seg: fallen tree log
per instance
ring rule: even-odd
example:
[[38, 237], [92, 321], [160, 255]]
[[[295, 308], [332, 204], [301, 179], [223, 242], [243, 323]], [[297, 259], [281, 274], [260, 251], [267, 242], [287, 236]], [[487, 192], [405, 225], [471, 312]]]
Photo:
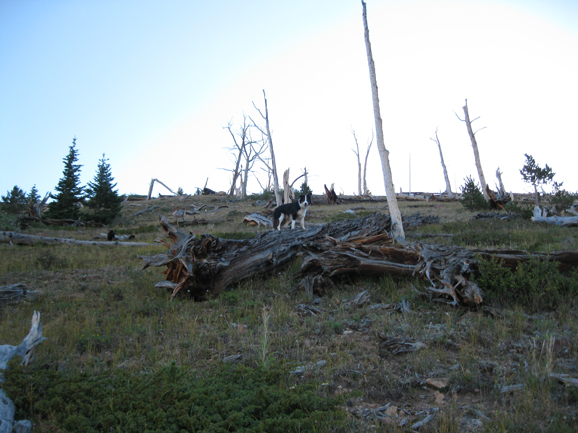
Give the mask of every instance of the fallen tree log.
[[542, 214], [546, 214], [539, 206], [535, 206], [533, 216], [531, 219], [535, 222], [542, 222], [546, 223], [553, 224], [563, 227], [574, 227], [578, 226], [578, 216], [571, 216], [567, 217], [557, 216], [553, 216], [549, 217]]
[[42, 236], [28, 235], [16, 232], [5, 232], [0, 233], [0, 243], [12, 243], [12, 244], [29, 246], [39, 244], [65, 244], [91, 246], [128, 246], [132, 247], [139, 246], [146, 246], [155, 245], [150, 243], [130, 242], [124, 242], [112, 241], [108, 242], [94, 241], [86, 241], [71, 239], [46, 237]]
[[106, 226], [104, 224], [92, 221], [85, 221], [70, 219], [51, 219], [41, 218], [33, 216], [18, 216], [18, 222], [19, 226], [23, 228], [27, 227], [32, 222], [39, 222], [47, 226], [71, 226], [86, 227], [101, 228]]
[[388, 274], [420, 277], [429, 281], [432, 286], [427, 290], [430, 294], [447, 299], [450, 304], [479, 304], [483, 302], [483, 293], [469, 278], [477, 269], [477, 258], [495, 257], [503, 261], [503, 265], [514, 269], [520, 261], [535, 257], [559, 262], [561, 271], [578, 266], [578, 251], [530, 255], [523, 251], [470, 250], [466, 248], [415, 243], [395, 246], [389, 232], [391, 223], [388, 215], [375, 214], [368, 217], [317, 226], [306, 230], [267, 231], [251, 239], [239, 240], [219, 239], [207, 233], [199, 239], [170, 224], [166, 218], [160, 217], [160, 225], [172, 243], [166, 253], [150, 257], [139, 256], [143, 261], [142, 269], [152, 266], [165, 268], [166, 280], [158, 283], [154, 287], [170, 289], [172, 299], [179, 293], [186, 293], [199, 301], [216, 295], [242, 281], [259, 275], [270, 274], [286, 269], [295, 257], [303, 256], [302, 268], [294, 276], [300, 279], [303, 287], [309, 291], [323, 292], [323, 287], [334, 287], [333, 281], [344, 275], [365, 275], [382, 276]]

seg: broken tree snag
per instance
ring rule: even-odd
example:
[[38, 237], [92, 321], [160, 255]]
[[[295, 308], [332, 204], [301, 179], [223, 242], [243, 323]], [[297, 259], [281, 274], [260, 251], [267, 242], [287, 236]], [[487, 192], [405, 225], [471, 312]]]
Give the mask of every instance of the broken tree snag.
[[328, 189], [326, 185], [324, 185], [325, 193], [326, 200], [327, 204], [335, 204], [335, 205], [339, 203], [339, 199], [335, 193], [333, 185], [332, 185], [330, 190]]
[[499, 191], [495, 193], [490, 189], [488, 185], [486, 185], [486, 194], [489, 198], [488, 201], [492, 209], [498, 209], [506, 211], [505, 205], [512, 200], [510, 196]]

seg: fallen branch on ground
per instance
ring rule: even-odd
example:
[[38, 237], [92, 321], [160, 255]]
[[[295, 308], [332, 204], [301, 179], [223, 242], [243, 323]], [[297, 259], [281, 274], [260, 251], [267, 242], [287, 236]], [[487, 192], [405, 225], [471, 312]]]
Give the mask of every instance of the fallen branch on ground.
[[10, 243], [18, 245], [24, 245], [29, 246], [39, 244], [65, 244], [91, 246], [128, 246], [132, 247], [137, 246], [146, 246], [155, 245], [150, 243], [130, 242], [118, 242], [112, 241], [108, 242], [92, 241], [86, 241], [71, 239], [58, 238], [30, 235], [14, 232], [5, 232], [0, 233], [0, 243]]

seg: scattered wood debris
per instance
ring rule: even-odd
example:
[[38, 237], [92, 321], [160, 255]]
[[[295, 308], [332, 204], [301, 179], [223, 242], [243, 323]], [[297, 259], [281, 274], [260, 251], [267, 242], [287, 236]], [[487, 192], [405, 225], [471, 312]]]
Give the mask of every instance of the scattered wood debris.
[[428, 347], [425, 343], [406, 337], [397, 337], [391, 338], [379, 332], [375, 333], [382, 342], [379, 345], [379, 353], [381, 357], [386, 357], [390, 354], [396, 355], [402, 353], [413, 352]]
[[250, 214], [245, 216], [243, 220], [245, 222], [249, 225], [253, 226], [257, 226], [272, 227], [272, 223], [269, 219], [262, 215], [258, 213], [252, 213]]

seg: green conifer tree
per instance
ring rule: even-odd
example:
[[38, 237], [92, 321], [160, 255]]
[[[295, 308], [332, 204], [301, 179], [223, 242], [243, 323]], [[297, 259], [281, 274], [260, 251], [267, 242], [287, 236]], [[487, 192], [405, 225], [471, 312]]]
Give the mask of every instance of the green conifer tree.
[[123, 199], [114, 188], [116, 187], [116, 183], [113, 183], [114, 179], [111, 173], [110, 165], [104, 154], [102, 158], [99, 162], [95, 176], [93, 181], [88, 183], [86, 191], [87, 206], [94, 211], [90, 215], [86, 215], [87, 219], [106, 224], [110, 224], [115, 217], [121, 212], [121, 203]]
[[27, 198], [29, 203], [39, 203], [41, 199], [40, 195], [38, 194], [38, 190], [36, 186], [36, 184], [34, 184]]
[[78, 219], [80, 215], [80, 205], [82, 202], [83, 187], [80, 186], [80, 178], [81, 165], [75, 164], [78, 159], [78, 152], [76, 148], [76, 136], [72, 144], [69, 148], [69, 154], [63, 159], [65, 166], [63, 171], [63, 175], [55, 189], [59, 193], [55, 196], [50, 195], [54, 200], [48, 206], [47, 217], [57, 219]]
[[7, 191], [7, 195], [2, 197], [1, 209], [9, 213], [18, 214], [26, 208], [27, 200], [26, 193], [21, 189], [17, 186], [14, 186], [12, 191]]

